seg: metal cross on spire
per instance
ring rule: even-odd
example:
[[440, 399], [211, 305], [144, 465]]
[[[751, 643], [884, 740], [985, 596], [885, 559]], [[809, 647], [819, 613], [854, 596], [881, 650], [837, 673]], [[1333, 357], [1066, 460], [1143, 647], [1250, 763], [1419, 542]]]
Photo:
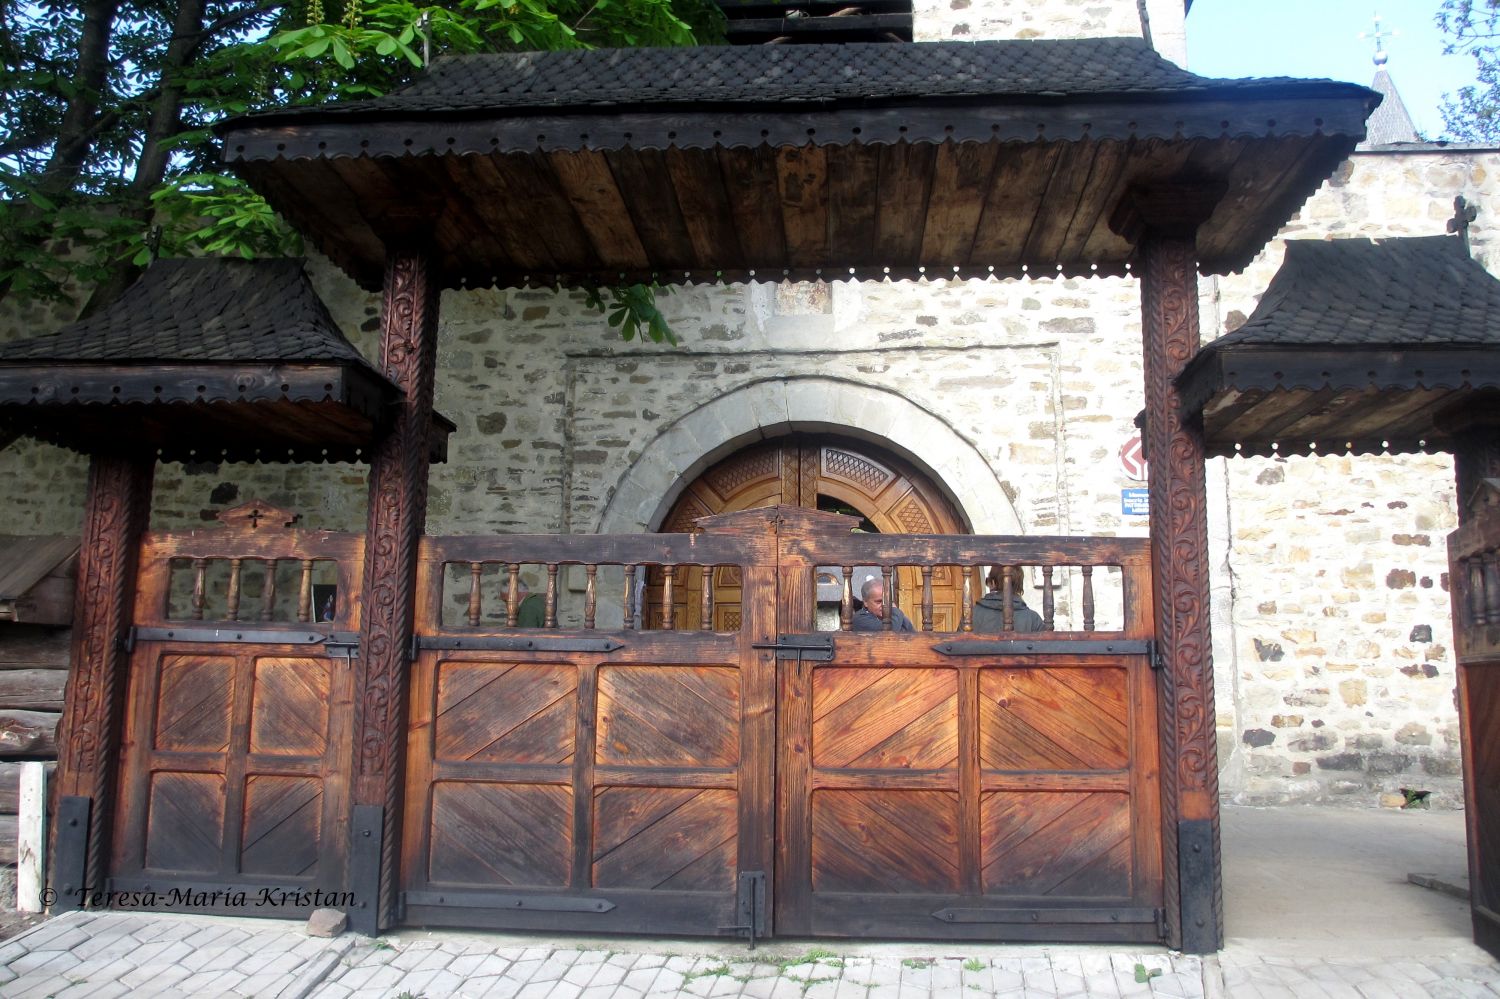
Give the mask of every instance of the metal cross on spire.
[[1377, 67], [1384, 66], [1388, 60], [1388, 53], [1384, 52], [1383, 41], [1388, 38], [1396, 37], [1400, 32], [1393, 30], [1382, 30], [1381, 15], [1377, 12], [1373, 17], [1374, 30], [1370, 32], [1362, 32], [1357, 36], [1362, 39], [1372, 39], [1374, 43], [1374, 53], [1371, 59]]

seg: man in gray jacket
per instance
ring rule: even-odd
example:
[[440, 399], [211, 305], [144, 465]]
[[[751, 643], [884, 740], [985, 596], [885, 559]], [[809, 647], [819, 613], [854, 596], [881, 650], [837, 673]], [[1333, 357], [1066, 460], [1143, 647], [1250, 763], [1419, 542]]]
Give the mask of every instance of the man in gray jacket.
[[[884, 623], [882, 617], [884, 605], [884, 591], [883, 582], [877, 577], [872, 576], [865, 581], [861, 588], [861, 599], [864, 605], [852, 618], [851, 627], [852, 631], [875, 632], [884, 630]], [[891, 617], [891, 631], [896, 632], [912, 632], [916, 630], [908, 617], [897, 607], [892, 605], [890, 609]]]
[[1004, 600], [1003, 579], [1008, 575], [1011, 582], [1012, 632], [1034, 632], [1044, 630], [1044, 622], [1040, 615], [1025, 604], [1022, 594], [1024, 587], [1024, 574], [1020, 566], [993, 566], [986, 580], [988, 592], [975, 604], [972, 621], [973, 631], [979, 633], [999, 633], [1004, 631]]

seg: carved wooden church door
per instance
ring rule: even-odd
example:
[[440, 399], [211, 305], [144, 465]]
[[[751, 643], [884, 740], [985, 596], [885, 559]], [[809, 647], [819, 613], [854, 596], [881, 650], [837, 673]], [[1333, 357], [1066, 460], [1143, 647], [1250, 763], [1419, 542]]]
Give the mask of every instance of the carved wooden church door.
[[[660, 526], [663, 533], [693, 533], [698, 517], [780, 504], [856, 515], [864, 519], [863, 531], [910, 534], [961, 534], [969, 532], [959, 513], [928, 476], [898, 456], [860, 441], [824, 435], [794, 435], [754, 444], [716, 463], [688, 485]], [[963, 600], [962, 577], [954, 567], [937, 567], [933, 576], [934, 630], [957, 631]], [[732, 567], [716, 571], [712, 584], [712, 630], [736, 629], [741, 616], [740, 583]], [[677, 627], [696, 628], [702, 626], [702, 582], [697, 575], [681, 569], [671, 588]], [[916, 621], [922, 581], [916, 568], [898, 571], [896, 604]], [[660, 571], [651, 575], [643, 607], [643, 626], [660, 627], [665, 587]], [[838, 580], [820, 575], [820, 589]], [[863, 576], [853, 580], [856, 599]], [[981, 591], [976, 578], [972, 591], [976, 598]]]

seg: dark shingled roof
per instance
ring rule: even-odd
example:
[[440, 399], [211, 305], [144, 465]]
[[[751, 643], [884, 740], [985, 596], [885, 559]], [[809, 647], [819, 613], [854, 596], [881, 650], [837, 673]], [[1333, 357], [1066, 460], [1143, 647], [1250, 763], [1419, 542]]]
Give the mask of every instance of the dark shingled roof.
[[91, 364], [102, 362], [294, 362], [352, 364], [375, 370], [344, 336], [305, 275], [301, 259], [252, 260], [205, 258], [160, 260], [151, 265], [140, 280], [106, 308], [55, 333], [0, 345], [0, 367], [34, 363]]
[[[1069, 96], [1214, 95], [1272, 93], [1294, 86], [1305, 89], [1312, 81], [1284, 79], [1223, 80], [1200, 77], [1164, 59], [1141, 38], [1087, 38], [903, 44], [867, 44], [603, 49], [584, 51], [503, 53], [439, 58], [411, 85], [379, 99], [285, 110], [234, 120], [234, 126], [307, 116], [330, 117], [587, 107], [715, 104], [752, 106], [977, 97], [1029, 96], [1045, 102]], [[1346, 92], [1352, 85], [1329, 83], [1329, 87]]]
[[1456, 236], [1287, 241], [1285, 261], [1245, 325], [1203, 347], [1178, 378], [1184, 412], [1202, 412], [1210, 454], [1293, 452], [1318, 451], [1443, 450], [1447, 439], [1443, 417], [1479, 392], [1500, 387], [1500, 282], [1469, 256]]
[[[385, 432], [401, 391], [362, 356], [344, 336], [307, 279], [301, 259], [251, 260], [209, 258], [161, 260], [150, 266], [138, 282], [102, 311], [52, 334], [0, 345], [0, 427], [86, 453], [152, 451], [162, 460], [363, 461]], [[429, 441], [432, 460], [444, 460], [452, 423], [434, 413]]]

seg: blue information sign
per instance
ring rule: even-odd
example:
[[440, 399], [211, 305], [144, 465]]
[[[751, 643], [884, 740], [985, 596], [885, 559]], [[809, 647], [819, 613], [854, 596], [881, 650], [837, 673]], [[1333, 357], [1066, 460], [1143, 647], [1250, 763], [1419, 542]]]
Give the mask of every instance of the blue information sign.
[[1123, 515], [1130, 516], [1149, 516], [1149, 488], [1121, 488], [1121, 510]]

